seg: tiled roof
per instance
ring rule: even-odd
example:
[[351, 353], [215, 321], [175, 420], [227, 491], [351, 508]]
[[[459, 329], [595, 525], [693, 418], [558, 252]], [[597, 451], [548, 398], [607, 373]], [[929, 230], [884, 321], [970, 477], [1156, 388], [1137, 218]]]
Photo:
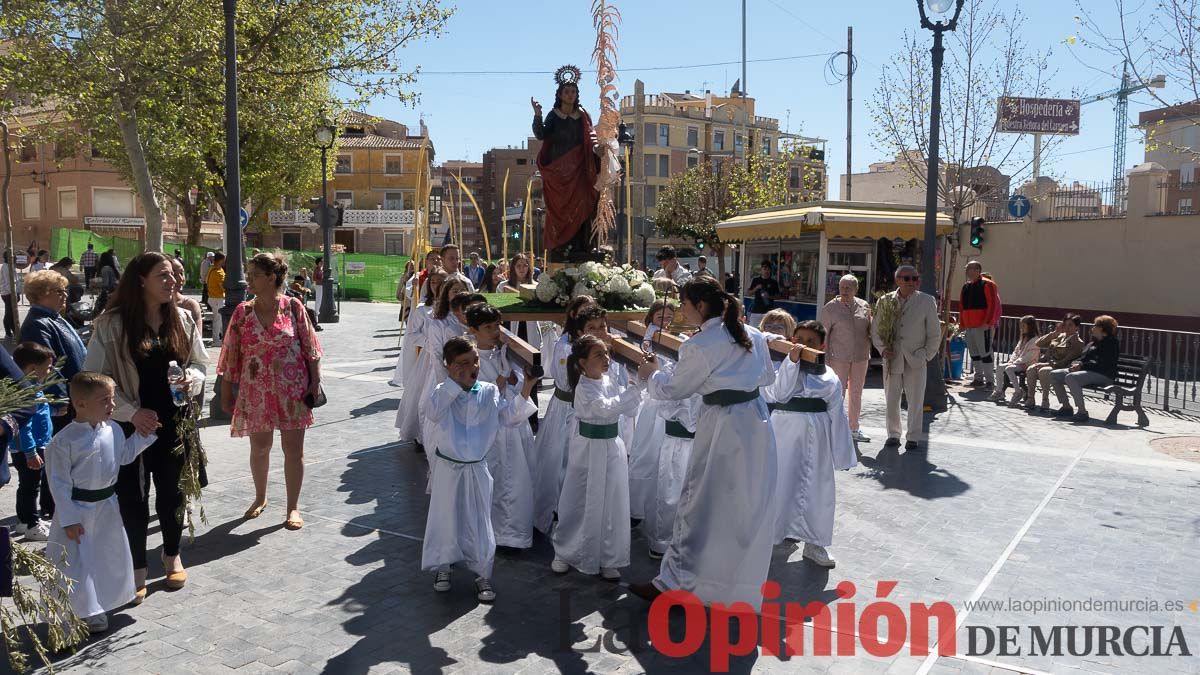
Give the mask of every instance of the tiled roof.
[[423, 145], [419, 141], [393, 138], [377, 135], [367, 135], [362, 137], [352, 136], [342, 136], [339, 141], [339, 148], [385, 148], [418, 149]]

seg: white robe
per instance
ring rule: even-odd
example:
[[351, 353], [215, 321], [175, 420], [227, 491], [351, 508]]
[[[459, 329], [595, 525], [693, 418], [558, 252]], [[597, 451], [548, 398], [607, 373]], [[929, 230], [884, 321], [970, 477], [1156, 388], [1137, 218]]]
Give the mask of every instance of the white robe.
[[552, 536], [556, 557], [585, 574], [597, 574], [604, 568], [628, 567], [630, 552], [628, 461], [624, 444], [620, 436], [610, 439], [589, 439], [579, 434], [578, 423], [607, 424], [617, 423], [621, 415], [636, 409], [643, 393], [635, 387], [623, 387], [606, 374], [601, 379], [581, 378], [576, 389], [575, 407], [577, 419], [569, 442], [567, 467], [558, 507], [559, 519]]
[[[133, 462], [141, 452], [154, 443], [157, 437], [137, 434], [127, 439], [118, 425], [111, 420], [95, 426], [75, 421], [55, 435], [45, 451], [47, 479], [56, 506], [47, 547], [47, 556], [73, 584], [70, 590], [71, 606], [79, 618], [91, 617], [122, 606], [132, 601], [135, 594], [132, 561], [116, 495], [97, 502], [76, 501], [72, 499], [72, 489], [100, 490], [115, 485], [120, 466]], [[84, 532], [77, 544], [66, 537], [64, 526], [82, 525]]]
[[[653, 508], [658, 471], [659, 456], [665, 437], [665, 418], [659, 414], [661, 402], [647, 396], [643, 401], [634, 420], [632, 437], [628, 440], [630, 459], [630, 491], [631, 517], [635, 519], [645, 519], [647, 511]], [[660, 367], [664, 369], [672, 369], [675, 362], [665, 357], [658, 356]], [[649, 341], [658, 329], [656, 325], [651, 324], [644, 339]]]
[[419, 304], [409, 312], [409, 316], [405, 326], [400, 355], [398, 355], [393, 375], [390, 383], [395, 386], [403, 386], [406, 381], [406, 374], [417, 364], [418, 354], [417, 347], [421, 344], [425, 320], [429, 318], [433, 308], [423, 304]]
[[[661, 590], [688, 590], [706, 604], [746, 602], [757, 611], [762, 603], [761, 587], [767, 578], [774, 541], [777, 454], [768, 409], [761, 397], [731, 406], [702, 405], [676, 517], [672, 539], [654, 583]], [[699, 332], [681, 346], [675, 373], [657, 372], [648, 380], [650, 396], [673, 401], [721, 390], [749, 391], [774, 382], [774, 373], [765, 339], [757, 329], [745, 327], [753, 342], [751, 352], [736, 343], [718, 317], [704, 322]]]
[[[395, 423], [402, 441], [421, 439], [420, 420], [420, 402], [426, 394], [434, 374], [433, 353], [425, 347], [426, 333], [434, 321], [431, 308], [420, 306], [413, 312], [413, 316], [420, 314], [422, 318], [410, 320], [410, 325], [414, 322], [419, 322], [419, 327], [404, 336], [402, 350], [411, 347], [414, 353], [420, 349], [412, 367], [405, 370], [402, 382], [402, 392]], [[432, 381], [435, 386], [437, 381]]]
[[645, 515], [641, 527], [648, 541], [650, 549], [657, 553], [665, 553], [671, 541], [676, 515], [694, 440], [667, 435], [665, 429], [667, 421], [679, 422], [690, 432], [695, 433], [701, 400], [699, 396], [694, 395], [681, 401], [657, 401], [656, 410], [658, 419], [657, 423], [662, 431], [652, 487], [645, 508]]
[[422, 352], [429, 354], [430, 371], [417, 402], [418, 410], [418, 441], [425, 445], [430, 445], [426, 441], [428, 430], [426, 407], [432, 392], [448, 375], [442, 356], [444, 346], [451, 338], [464, 335], [467, 330], [451, 312], [445, 319], [435, 319], [432, 314], [424, 326]]
[[514, 426], [525, 421], [535, 408], [528, 399], [518, 396], [505, 400], [496, 385], [482, 381], [467, 391], [447, 377], [432, 391], [427, 409], [429, 459], [433, 467], [431, 497], [422, 549], [422, 569], [428, 571], [447, 569], [451, 564], [462, 561], [479, 576], [490, 579], [496, 544], [491, 516], [493, 480], [484, 461], [502, 428]]
[[764, 397], [770, 403], [783, 402], [796, 397], [817, 398], [826, 401], [828, 412], [812, 413], [775, 410], [772, 417], [778, 451], [777, 516], [776, 543], [788, 539], [829, 547], [832, 543], [836, 498], [835, 470], [847, 470], [858, 464], [843, 403], [843, 391], [839, 378], [830, 368], [819, 374], [807, 372], [787, 357], [780, 366], [774, 383], [764, 389]]
[[[548, 534], [551, 530], [560, 495], [567, 455], [567, 445], [576, 425], [576, 413], [571, 404], [561, 400], [551, 393], [545, 417], [540, 422], [535, 444], [534, 471], [534, 526], [540, 531]], [[565, 391], [571, 390], [567, 374], [566, 362], [572, 347], [567, 335], [563, 335], [552, 344], [550, 351], [542, 352], [550, 357], [543, 359], [543, 367], [546, 375], [552, 378], [556, 387]]]
[[[493, 478], [492, 522], [497, 545], [518, 548], [532, 547], [533, 513], [533, 484], [530, 460], [533, 450], [534, 436], [528, 423], [501, 427], [487, 456], [488, 469]], [[524, 382], [523, 373], [513, 370], [505, 347], [493, 349], [480, 349], [480, 382], [494, 382], [500, 376], [515, 372], [518, 381], [516, 385], [508, 385], [503, 395], [506, 403], [511, 404], [513, 399], [519, 398]], [[530, 413], [536, 413], [536, 406]]]

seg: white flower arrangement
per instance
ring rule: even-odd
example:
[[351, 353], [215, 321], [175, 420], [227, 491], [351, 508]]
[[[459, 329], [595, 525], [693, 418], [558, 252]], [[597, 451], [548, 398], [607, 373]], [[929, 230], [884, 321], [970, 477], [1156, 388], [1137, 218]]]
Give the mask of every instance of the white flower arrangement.
[[575, 296], [588, 295], [597, 299], [605, 309], [618, 311], [648, 308], [656, 298], [655, 290], [649, 283], [646, 274], [627, 265], [609, 266], [594, 262], [586, 262], [576, 267], [565, 268], [553, 274], [544, 274], [539, 278], [534, 295], [540, 303], [564, 306]]

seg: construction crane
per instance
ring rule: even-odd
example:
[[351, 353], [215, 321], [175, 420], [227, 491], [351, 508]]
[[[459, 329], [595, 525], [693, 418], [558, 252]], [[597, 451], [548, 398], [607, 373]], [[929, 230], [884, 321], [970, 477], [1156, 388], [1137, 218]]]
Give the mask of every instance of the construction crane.
[[1114, 150], [1112, 184], [1115, 191], [1119, 193], [1124, 184], [1125, 177], [1126, 143], [1127, 130], [1129, 126], [1128, 117], [1128, 99], [1130, 94], [1146, 89], [1165, 87], [1166, 75], [1156, 75], [1150, 79], [1134, 82], [1130, 77], [1128, 60], [1124, 65], [1120, 88], [1084, 98], [1080, 101], [1081, 105], [1095, 102], [1115, 97], [1114, 111], [1115, 113]]

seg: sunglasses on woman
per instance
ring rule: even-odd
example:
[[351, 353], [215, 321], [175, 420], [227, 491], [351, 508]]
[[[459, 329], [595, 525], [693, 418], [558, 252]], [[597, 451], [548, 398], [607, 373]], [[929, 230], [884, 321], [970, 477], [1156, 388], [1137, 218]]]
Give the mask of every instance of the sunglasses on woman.
[[919, 281], [921, 276], [914, 276], [904, 275], [899, 277], [900, 280], [905, 281]]

